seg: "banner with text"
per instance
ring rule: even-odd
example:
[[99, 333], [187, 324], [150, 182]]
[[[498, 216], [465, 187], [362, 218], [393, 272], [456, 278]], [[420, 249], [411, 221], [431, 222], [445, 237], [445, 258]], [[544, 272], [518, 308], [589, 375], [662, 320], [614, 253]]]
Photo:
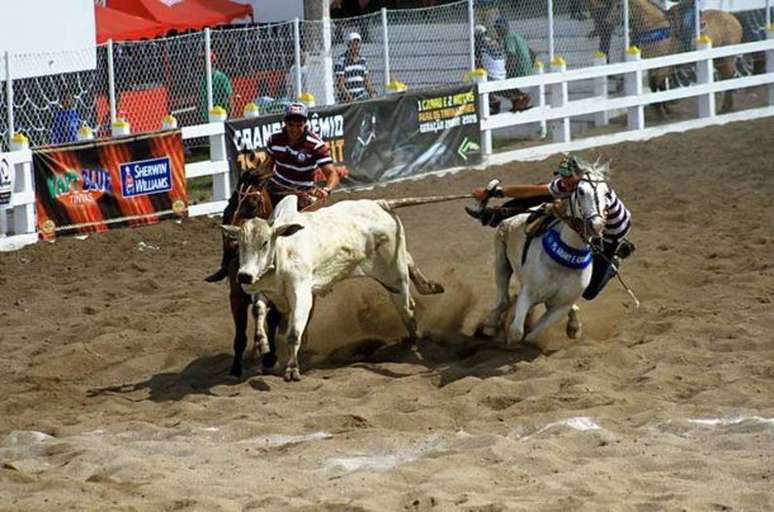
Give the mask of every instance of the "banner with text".
[[[310, 109], [309, 126], [329, 144], [335, 164], [345, 166], [349, 172], [343, 183], [349, 185], [360, 185], [386, 181], [450, 167], [476, 164], [481, 160], [479, 120], [475, 90], [471, 84], [423, 91], [412, 91], [357, 103], [316, 108]], [[228, 152], [234, 179], [241, 173], [256, 168], [264, 156], [265, 143], [270, 135], [282, 127], [282, 114], [227, 121]]]
[[161, 219], [187, 215], [188, 206], [182, 138], [179, 130], [128, 137], [120, 139], [41, 148], [33, 151], [33, 164], [35, 180], [38, 231], [43, 239], [52, 239], [57, 235], [106, 231], [112, 228], [156, 223]]

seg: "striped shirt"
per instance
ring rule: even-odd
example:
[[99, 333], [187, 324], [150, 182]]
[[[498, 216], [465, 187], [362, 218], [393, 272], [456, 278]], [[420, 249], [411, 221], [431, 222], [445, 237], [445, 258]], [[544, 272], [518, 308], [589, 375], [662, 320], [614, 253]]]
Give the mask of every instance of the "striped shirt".
[[267, 142], [266, 151], [275, 161], [274, 172], [270, 180], [274, 184], [295, 189], [308, 189], [314, 187], [315, 170], [319, 167], [332, 162], [332, 160], [328, 146], [321, 138], [307, 128], [299, 141], [292, 145], [290, 143], [285, 128], [271, 135]]
[[[605, 226], [603, 234], [603, 240], [608, 243], [617, 243], [628, 234], [631, 228], [631, 214], [613, 190], [610, 188], [606, 195], [608, 212]], [[560, 176], [549, 182], [549, 190], [552, 196], [557, 199], [564, 199], [568, 197], [572, 194], [573, 190], [568, 188], [564, 183]]]
[[345, 88], [351, 94], [353, 99], [358, 99], [368, 96], [365, 85], [365, 78], [369, 75], [366, 59], [361, 55], [352, 59], [348, 51], [339, 56], [334, 66], [334, 73], [337, 78], [341, 77], [345, 77]]

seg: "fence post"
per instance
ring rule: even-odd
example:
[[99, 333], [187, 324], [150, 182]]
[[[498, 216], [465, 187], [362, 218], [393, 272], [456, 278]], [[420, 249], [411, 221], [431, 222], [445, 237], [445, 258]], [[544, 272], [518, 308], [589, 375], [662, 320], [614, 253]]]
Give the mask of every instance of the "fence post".
[[[227, 151], [225, 129], [223, 133], [209, 136], [210, 154], [210, 160], [213, 162], [225, 162], [227, 159]], [[213, 200], [216, 201], [228, 200], [230, 196], [230, 180], [229, 171], [213, 175]], [[210, 123], [224, 123], [227, 118], [227, 112], [223, 107], [215, 105], [209, 112], [208, 116]]]
[[[16, 235], [35, 233], [36, 229], [35, 222], [34, 207], [34, 203], [20, 205], [13, 207], [14, 221], [14, 231]], [[14, 194], [33, 191], [32, 165], [30, 161], [15, 164], [15, 176], [13, 188]], [[11, 139], [10, 148], [13, 151], [20, 151], [29, 150], [29, 141], [27, 137], [20, 133], [15, 133]]]
[[205, 69], [206, 77], [205, 77], [207, 101], [207, 108], [208, 112], [214, 108], [213, 101], [212, 67], [211, 58], [211, 35], [210, 28], [206, 27], [204, 31], [205, 41]]
[[293, 18], [294, 49], [294, 68], [295, 98], [292, 99], [298, 101], [303, 91], [302, 88], [301, 57], [300, 32], [300, 21], [298, 17]]
[[[606, 100], [608, 96], [608, 77], [605, 75], [594, 79], [594, 96], [599, 99]], [[597, 127], [608, 125], [609, 121], [608, 111], [605, 110], [594, 114], [594, 126]], [[603, 66], [607, 65], [607, 55], [603, 52], [599, 51], [595, 53], [594, 60], [594, 66]]]
[[110, 117], [111, 124], [116, 121], [116, 100], [115, 79], [113, 39], [109, 39], [107, 48], [108, 86]]
[[323, 34], [323, 73], [322, 71], [324, 92], [323, 101], [323, 105], [330, 105], [335, 103], [333, 72], [332, 40], [331, 31], [331, 21], [329, 13], [329, 9], [323, 9], [323, 18], [322, 22]]
[[700, 18], [701, 12], [701, 7], [700, 0], [694, 0], [694, 37], [699, 38], [701, 34], [701, 22]]
[[766, 26], [768, 31], [770, 32], [774, 29], [772, 29], [771, 8], [771, 0], [766, 0]]
[[[714, 73], [713, 58], [703, 59], [697, 62], [697, 84], [712, 84], [714, 81]], [[711, 92], [698, 97], [698, 114], [700, 118], [712, 117], [716, 116], [715, 92]], [[708, 35], [703, 35], [697, 39], [697, 50], [704, 50], [712, 48], [712, 41]]]
[[[541, 110], [543, 110], [546, 104], [545, 83], [540, 83], [537, 88], [538, 92], [538, 105]], [[533, 73], [539, 75], [545, 75], [544, 63], [540, 60], [536, 59], [533, 66]], [[547, 123], [545, 119], [541, 119], [540, 124], [540, 137], [544, 139], [547, 135]]]
[[475, 25], [474, 4], [474, 0], [468, 0], [468, 18], [469, 40], [469, 61], [470, 67], [468, 68], [472, 71], [475, 71]]
[[[641, 68], [637, 69], [624, 75], [624, 91], [626, 96], [639, 96], [643, 94], [643, 89], [642, 80], [643, 74]], [[645, 128], [644, 105], [637, 105], [628, 108], [627, 117], [627, 122], [629, 130], [641, 130]], [[641, 53], [639, 47], [633, 46], [626, 49], [626, 62], [639, 62], [641, 59]]]
[[[568, 116], [558, 120], [551, 121], [551, 126], [552, 138], [554, 142], [569, 142], [571, 137], [570, 130], [570, 120]], [[551, 109], [564, 107], [568, 102], [568, 85], [566, 81], [551, 85], [550, 103]], [[551, 73], [562, 73], [566, 71], [566, 61], [560, 56], [556, 56], [551, 62]]]
[[[486, 83], [487, 81], [487, 74], [485, 70], [479, 68], [469, 72], [470, 78], [476, 85], [479, 101], [479, 116], [481, 121], [485, 121], [490, 117], [489, 100], [489, 93], [481, 93], [477, 84]], [[490, 156], [492, 153], [492, 135], [491, 130], [482, 130], [482, 153], [484, 157]]]
[[[774, 50], [767, 50], [765, 58], [766, 58], [766, 73], [774, 73]], [[770, 106], [774, 106], [774, 84], [771, 82], [768, 86], [768, 103]], [[769, 25], [767, 31], [767, 40], [774, 40], [774, 25]]]
[[15, 133], [14, 110], [13, 85], [11, 74], [11, 61], [10, 54], [7, 50], [5, 53], [6, 86], [7, 128], [8, 146], [11, 147], [13, 137]]
[[387, 85], [391, 82], [390, 71], [389, 46], [388, 23], [387, 9], [383, 7], [381, 10], [381, 15], [383, 35], [383, 49], [384, 71], [384, 84], [386, 89]]
[[553, 63], [555, 56], [554, 26], [553, 5], [553, 0], [547, 0], [547, 4], [548, 14], [547, 18], [548, 20], [548, 45], [549, 60], [553, 68]]
[[623, 13], [624, 35], [624, 48], [630, 48], [630, 17], [629, 4], [628, 0], [621, 0], [623, 3]]

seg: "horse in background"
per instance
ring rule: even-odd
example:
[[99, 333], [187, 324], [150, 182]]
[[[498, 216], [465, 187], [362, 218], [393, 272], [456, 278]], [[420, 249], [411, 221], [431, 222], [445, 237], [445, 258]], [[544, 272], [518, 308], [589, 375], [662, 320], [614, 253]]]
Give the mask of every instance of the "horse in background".
[[[643, 58], [651, 58], [690, 50], [685, 43], [694, 40], [691, 12], [687, 11], [678, 4], [665, 12], [649, 0], [629, 0], [631, 36], [631, 43], [639, 47]], [[701, 13], [701, 33], [711, 38], [714, 47], [737, 44], [742, 41], [743, 30], [740, 22], [733, 14], [718, 10], [706, 10]], [[600, 47], [606, 46], [609, 52], [609, 41], [612, 28], [621, 23], [622, 15], [622, 5], [620, 0], [586, 0], [595, 25], [593, 35], [600, 35]], [[666, 90], [666, 79], [673, 73], [671, 67], [649, 70], [649, 84], [652, 91]], [[736, 72], [734, 55], [720, 59], [715, 59], [714, 64], [722, 80], [732, 78]], [[725, 91], [724, 99], [720, 112], [729, 112], [733, 107], [732, 91]], [[661, 106], [668, 113], [666, 105]]]

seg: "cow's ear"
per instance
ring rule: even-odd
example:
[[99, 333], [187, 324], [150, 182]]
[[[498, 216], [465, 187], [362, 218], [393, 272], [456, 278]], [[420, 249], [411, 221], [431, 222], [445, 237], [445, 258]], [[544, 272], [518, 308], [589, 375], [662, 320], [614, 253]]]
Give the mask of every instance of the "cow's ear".
[[273, 235], [276, 237], [285, 237], [290, 236], [294, 234], [305, 227], [301, 225], [296, 223], [292, 223], [290, 224], [286, 224], [279, 226], [273, 228]]
[[221, 225], [221, 229], [226, 238], [233, 239], [237, 240], [241, 229], [240, 227], [231, 225]]

